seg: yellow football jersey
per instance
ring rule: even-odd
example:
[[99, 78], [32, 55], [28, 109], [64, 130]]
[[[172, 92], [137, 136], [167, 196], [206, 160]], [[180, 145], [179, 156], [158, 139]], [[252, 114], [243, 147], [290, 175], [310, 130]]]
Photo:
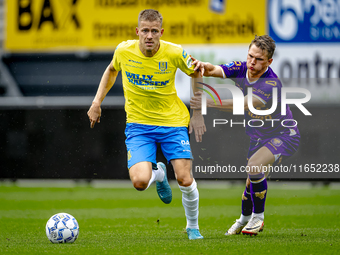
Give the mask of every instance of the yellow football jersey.
[[187, 108], [177, 95], [175, 87], [175, 74], [178, 68], [188, 75], [194, 73], [193, 66], [191, 66], [191, 59], [181, 46], [160, 40], [160, 47], [156, 54], [152, 57], [145, 57], [139, 48], [139, 40], [131, 40], [120, 43], [115, 51], [113, 58], [113, 66], [117, 71], [121, 71], [122, 75], [125, 100], [125, 109], [127, 116], [127, 123], [136, 123], [149, 125], [179, 127], [188, 126], [190, 118]]

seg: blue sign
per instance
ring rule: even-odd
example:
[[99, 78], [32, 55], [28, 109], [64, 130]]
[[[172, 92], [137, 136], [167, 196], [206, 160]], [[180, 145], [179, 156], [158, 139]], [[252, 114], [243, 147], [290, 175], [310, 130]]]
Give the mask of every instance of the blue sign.
[[221, 13], [225, 12], [225, 8], [226, 2], [228, 0], [210, 0], [210, 9], [215, 12], [220, 13]]
[[277, 42], [300, 43], [307, 43], [314, 42], [318, 43], [323, 42], [340, 42], [340, 1], [336, 0], [268, 0], [268, 7], [269, 35]]

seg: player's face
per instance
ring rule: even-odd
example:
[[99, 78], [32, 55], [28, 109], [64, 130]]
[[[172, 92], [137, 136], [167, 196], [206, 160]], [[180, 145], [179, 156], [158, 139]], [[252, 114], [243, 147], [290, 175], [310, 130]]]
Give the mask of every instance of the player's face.
[[160, 37], [162, 36], [164, 29], [161, 28], [161, 26], [160, 22], [154, 21], [153, 22], [147, 21], [141, 21], [139, 26], [140, 27], [136, 28], [136, 32], [139, 37], [139, 46], [141, 51], [144, 55], [148, 57], [153, 57], [151, 56], [155, 55], [159, 48], [160, 44]]
[[248, 77], [252, 79], [260, 78], [262, 75], [266, 70], [271, 63], [272, 63], [273, 59], [268, 59], [267, 54], [267, 52], [262, 50], [255, 45], [252, 45], [248, 52], [247, 61]]

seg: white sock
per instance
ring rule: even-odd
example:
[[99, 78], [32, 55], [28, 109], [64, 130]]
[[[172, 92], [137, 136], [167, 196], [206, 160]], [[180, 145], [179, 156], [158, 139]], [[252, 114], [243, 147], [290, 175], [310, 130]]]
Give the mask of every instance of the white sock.
[[163, 181], [165, 174], [163, 170], [162, 169], [158, 169], [156, 170], [152, 170], [152, 175], [149, 181], [147, 188], [144, 190], [148, 189], [151, 184], [155, 181], [159, 181], [159, 182]]
[[200, 229], [199, 228], [198, 224], [199, 204], [199, 194], [195, 180], [193, 180], [193, 183], [189, 186], [188, 187], [180, 186], [179, 187], [182, 192], [182, 203], [185, 210], [186, 220], [187, 218], [187, 224], [186, 228]]
[[252, 215], [246, 216], [242, 214], [241, 215], [239, 219], [239, 220], [241, 224], [244, 224], [249, 223], [247, 222], [251, 219]]
[[263, 221], [264, 219], [264, 212], [260, 213], [252, 213], [252, 217], [256, 217], [255, 216]]

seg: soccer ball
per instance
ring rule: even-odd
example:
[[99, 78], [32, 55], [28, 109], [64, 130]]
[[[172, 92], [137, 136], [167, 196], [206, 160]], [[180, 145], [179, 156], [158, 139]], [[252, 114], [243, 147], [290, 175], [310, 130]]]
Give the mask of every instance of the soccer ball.
[[49, 240], [53, 243], [73, 243], [77, 238], [79, 234], [79, 226], [77, 220], [71, 215], [67, 213], [59, 213], [54, 215], [47, 221], [46, 228], [46, 234]]

